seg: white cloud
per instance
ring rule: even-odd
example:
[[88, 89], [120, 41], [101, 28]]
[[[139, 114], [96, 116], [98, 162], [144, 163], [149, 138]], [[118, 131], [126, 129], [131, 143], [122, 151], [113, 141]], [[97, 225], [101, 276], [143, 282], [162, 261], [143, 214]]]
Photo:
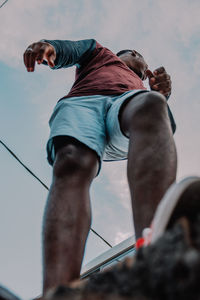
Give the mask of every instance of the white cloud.
[[108, 179], [109, 183], [106, 188], [109, 191], [114, 191], [120, 201], [120, 204], [126, 209], [130, 211], [131, 209], [131, 203], [129, 190], [127, 178], [127, 173], [126, 169], [127, 161], [123, 161], [119, 162], [105, 162], [103, 168], [104, 172]]

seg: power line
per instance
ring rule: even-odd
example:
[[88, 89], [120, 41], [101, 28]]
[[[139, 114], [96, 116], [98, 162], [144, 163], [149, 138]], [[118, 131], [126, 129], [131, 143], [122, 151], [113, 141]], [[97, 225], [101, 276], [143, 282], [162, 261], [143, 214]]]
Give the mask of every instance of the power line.
[[50, 189], [39, 179], [40, 178], [36, 176], [23, 162], [16, 156], [14, 152], [9, 149], [7, 145], [0, 140], [0, 142], [13, 157], [27, 170], [36, 180], [37, 180], [48, 190]]
[[7, 0], [3, 2], [0, 6], [1, 9], [8, 1], [9, 0]]
[[[0, 142], [13, 157], [28, 171], [33, 177], [43, 185], [43, 187], [49, 191], [49, 187], [37, 176], [24, 164], [10, 148], [1, 140], [0, 141]], [[111, 248], [112, 248], [112, 245], [104, 239], [101, 235], [97, 233], [94, 229], [90, 228], [91, 231], [96, 235], [105, 243]]]
[[91, 228], [89, 229], [103, 241], [105, 242], [103, 243], [106, 243], [111, 249], [112, 247], [112, 245], [108, 242], [100, 235], [94, 230]]

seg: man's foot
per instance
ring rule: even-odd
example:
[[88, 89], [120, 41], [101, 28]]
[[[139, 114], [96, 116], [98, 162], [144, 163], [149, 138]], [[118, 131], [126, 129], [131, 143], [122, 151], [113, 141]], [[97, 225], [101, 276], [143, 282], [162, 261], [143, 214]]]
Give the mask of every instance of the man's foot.
[[174, 183], [168, 190], [159, 204], [154, 216], [152, 223], [151, 228], [144, 229], [143, 233], [143, 237], [136, 242], [136, 247], [139, 248], [155, 242], [159, 237], [161, 237], [166, 230], [170, 229], [175, 222], [182, 217], [186, 217], [188, 221], [192, 223], [200, 212], [200, 177], [187, 177], [178, 183]]

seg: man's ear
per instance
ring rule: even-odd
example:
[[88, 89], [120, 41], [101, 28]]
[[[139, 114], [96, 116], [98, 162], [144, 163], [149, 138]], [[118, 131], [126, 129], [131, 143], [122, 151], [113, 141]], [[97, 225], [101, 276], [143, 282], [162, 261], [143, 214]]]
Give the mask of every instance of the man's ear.
[[132, 50], [131, 55], [135, 57], [136, 55], [137, 57], [137, 52], [134, 50]]

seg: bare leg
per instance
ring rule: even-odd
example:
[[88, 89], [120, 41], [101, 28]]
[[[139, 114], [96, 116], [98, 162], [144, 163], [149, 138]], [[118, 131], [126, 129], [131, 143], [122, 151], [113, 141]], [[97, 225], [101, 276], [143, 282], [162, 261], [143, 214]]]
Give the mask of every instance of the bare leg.
[[174, 141], [167, 112], [167, 108], [166, 101], [160, 93], [153, 92], [138, 94], [126, 104], [121, 112], [120, 123], [122, 131], [129, 137], [128, 167], [127, 172], [132, 202], [134, 223], [136, 235], [137, 238], [141, 236], [142, 231], [145, 227], [149, 226], [153, 217], [156, 207], [169, 186], [174, 182], [176, 177], [177, 161], [176, 150]]
[[67, 142], [57, 151], [56, 158], [53, 169], [53, 180], [48, 198], [44, 217], [43, 238], [43, 294], [49, 289], [61, 285], [66, 285], [73, 280], [79, 278], [81, 265], [86, 241], [90, 227], [91, 221], [91, 217], [89, 191], [90, 185], [97, 172], [98, 160], [96, 153], [80, 143], [65, 139]]

